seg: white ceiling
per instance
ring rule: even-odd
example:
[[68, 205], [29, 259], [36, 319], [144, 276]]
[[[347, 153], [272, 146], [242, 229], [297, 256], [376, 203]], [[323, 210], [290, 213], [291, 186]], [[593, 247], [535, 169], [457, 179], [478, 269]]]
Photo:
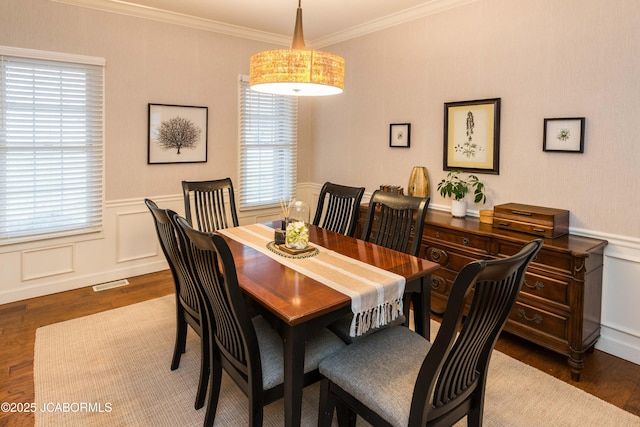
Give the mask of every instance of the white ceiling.
[[[94, 0], [51, 0], [56, 2], [65, 3], [174, 23], [227, 34], [286, 45], [290, 43], [292, 37], [298, 0]], [[304, 36], [308, 46], [317, 47], [334, 43], [472, 2], [478, 0], [302, 0]]]

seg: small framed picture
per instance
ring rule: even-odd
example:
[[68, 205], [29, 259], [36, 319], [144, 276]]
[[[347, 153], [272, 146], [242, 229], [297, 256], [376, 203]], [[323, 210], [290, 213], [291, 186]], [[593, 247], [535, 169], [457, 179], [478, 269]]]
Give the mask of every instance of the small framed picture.
[[158, 104], [150, 104], [148, 106], [148, 164], [186, 163], [207, 162], [208, 117], [208, 108], [204, 107]]
[[411, 123], [403, 123], [401, 124], [390, 124], [390, 141], [389, 146], [393, 147], [410, 148], [410, 139]]
[[585, 117], [579, 117], [577, 118], [556, 118], [544, 119], [543, 151], [569, 152], [584, 153], [584, 141]]

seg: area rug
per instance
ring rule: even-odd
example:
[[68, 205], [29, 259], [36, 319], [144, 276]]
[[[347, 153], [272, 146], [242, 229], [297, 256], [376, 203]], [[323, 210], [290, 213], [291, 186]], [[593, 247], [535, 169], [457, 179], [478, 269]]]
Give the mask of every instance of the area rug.
[[[190, 332], [185, 353], [177, 370], [170, 370], [175, 330], [175, 301], [172, 295], [40, 328], [36, 332], [34, 367], [36, 406], [36, 426], [201, 426], [204, 418], [204, 409], [194, 410], [194, 403], [199, 365], [199, 338]], [[640, 426], [640, 418], [629, 413], [503, 354], [495, 351], [491, 361], [483, 422], [487, 426]], [[224, 376], [215, 426], [243, 426], [248, 424], [248, 407], [246, 398], [230, 379]], [[302, 426], [317, 426], [318, 383], [305, 389], [303, 396]], [[281, 400], [265, 407], [264, 426], [283, 426], [283, 405]], [[457, 424], [466, 425], [466, 418]], [[360, 420], [357, 426], [368, 425]], [[431, 328], [436, 329], [438, 324], [434, 322]]]

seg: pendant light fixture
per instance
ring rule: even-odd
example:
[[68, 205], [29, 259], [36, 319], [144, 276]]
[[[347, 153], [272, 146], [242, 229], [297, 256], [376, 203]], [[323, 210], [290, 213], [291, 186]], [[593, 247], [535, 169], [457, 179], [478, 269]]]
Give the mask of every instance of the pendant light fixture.
[[321, 96], [338, 94], [343, 92], [344, 84], [344, 59], [337, 55], [316, 50], [308, 50], [305, 45], [302, 24], [302, 13], [301, 4], [299, 0], [293, 37], [290, 49], [283, 49], [264, 51], [253, 55], [250, 60], [250, 86], [254, 91], [282, 95], [305, 96]]

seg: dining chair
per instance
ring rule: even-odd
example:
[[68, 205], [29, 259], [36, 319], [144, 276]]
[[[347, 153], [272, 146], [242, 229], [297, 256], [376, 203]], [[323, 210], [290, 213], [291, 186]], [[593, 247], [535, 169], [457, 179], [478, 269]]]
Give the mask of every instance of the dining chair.
[[401, 194], [376, 190], [370, 200], [361, 239], [392, 249], [419, 257], [424, 227], [424, 222], [430, 199], [403, 195]]
[[[320, 364], [320, 371], [324, 378], [321, 384], [318, 426], [330, 426], [336, 406], [340, 425], [354, 425], [358, 414], [374, 426], [450, 426], [466, 416], [468, 425], [482, 426], [488, 366], [495, 343], [514, 305], [523, 282], [526, 269], [542, 245], [542, 239], [537, 239], [525, 244], [517, 254], [503, 259], [471, 262], [461, 270], [454, 281], [438, 334], [432, 344], [421, 336], [405, 327], [391, 327], [366, 337], [323, 360]], [[473, 294], [467, 311], [468, 296]]]
[[187, 331], [189, 325], [200, 338], [201, 356], [201, 362], [198, 387], [194, 406], [197, 410], [204, 405], [206, 395], [210, 361], [208, 323], [205, 318], [206, 314], [202, 301], [199, 297], [196, 285], [183, 251], [178, 242], [175, 225], [172, 221], [172, 216], [176, 213], [172, 210], [159, 208], [156, 203], [149, 199], [145, 199], [145, 204], [151, 212], [154, 222], [161, 248], [169, 265], [174, 281], [176, 300], [176, 336], [171, 366], [172, 371], [179, 367], [181, 356], [185, 351]]
[[[219, 398], [222, 370], [226, 371], [248, 398], [249, 404], [249, 426], [262, 426], [264, 406], [283, 397], [284, 365], [282, 339], [262, 316], [250, 316], [239, 284], [234, 259], [227, 243], [221, 235], [205, 233], [193, 229], [184, 217], [175, 216], [180, 235], [188, 242], [191, 262], [201, 285], [199, 289], [209, 315], [211, 336], [210, 343], [211, 349], [210, 386], [204, 425], [213, 426]], [[346, 345], [341, 340], [326, 329], [322, 329], [315, 337], [310, 337], [306, 345], [304, 367], [305, 374], [304, 385], [319, 381], [318, 362]]]
[[326, 182], [321, 189], [315, 214], [312, 224], [351, 237], [355, 234], [360, 203], [364, 193], [365, 187], [352, 187]]
[[[430, 199], [403, 195], [401, 194], [376, 190], [370, 200], [361, 239], [391, 249], [419, 256], [424, 228], [424, 221]], [[348, 343], [352, 343], [361, 337], [351, 337], [349, 333], [351, 322], [351, 316], [347, 315], [330, 325], [330, 329]], [[410, 310], [410, 300], [414, 298], [413, 293], [405, 293], [404, 304], [404, 314], [392, 322], [387, 326], [393, 326], [406, 323], [409, 318]], [[382, 328], [377, 328], [370, 331], [371, 334], [378, 331]]]
[[239, 222], [236, 209], [234, 191], [232, 182], [230, 178], [205, 181], [182, 181], [182, 185], [186, 219], [200, 231], [211, 232], [220, 229], [238, 226]]

